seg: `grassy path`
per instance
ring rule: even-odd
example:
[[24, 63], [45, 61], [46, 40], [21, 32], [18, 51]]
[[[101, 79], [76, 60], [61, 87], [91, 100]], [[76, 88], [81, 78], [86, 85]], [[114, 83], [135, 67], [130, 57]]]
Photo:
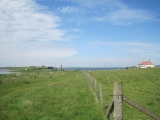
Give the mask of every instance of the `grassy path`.
[[36, 75], [32, 72], [27, 75], [23, 75], [19, 77], [16, 77], [12, 75], [6, 76], [0, 76], [1, 83], [0, 86], [0, 115], [2, 120], [40, 120], [97, 120], [104, 120], [105, 118], [99, 104], [96, 101], [87, 81], [85, 76], [84, 76], [83, 72], [79, 71], [68, 72], [67, 70], [63, 72], [59, 72], [48, 75], [48, 73], [37, 73]]

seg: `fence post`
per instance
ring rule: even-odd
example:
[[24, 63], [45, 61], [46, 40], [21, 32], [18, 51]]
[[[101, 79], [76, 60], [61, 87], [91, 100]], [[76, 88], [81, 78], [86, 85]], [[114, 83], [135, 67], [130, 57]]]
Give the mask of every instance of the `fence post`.
[[102, 86], [100, 82], [100, 102], [103, 110], [103, 99], [102, 90]]
[[123, 98], [122, 93], [122, 83], [121, 82], [119, 83], [115, 82], [114, 85], [114, 89], [113, 93], [114, 99], [114, 116], [113, 114], [114, 120], [123, 120], [123, 117], [122, 104], [123, 99], [122, 96]]
[[96, 88], [97, 84], [96, 79], [95, 80], [95, 93], [97, 97], [97, 86]]
[[95, 78], [95, 92], [97, 95], [97, 83]]

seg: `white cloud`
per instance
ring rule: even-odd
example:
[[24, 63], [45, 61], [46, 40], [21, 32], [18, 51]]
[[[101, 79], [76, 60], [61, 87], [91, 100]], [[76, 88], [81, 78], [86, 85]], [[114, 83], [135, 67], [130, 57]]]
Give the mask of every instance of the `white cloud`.
[[63, 6], [65, 7], [60, 7], [56, 9], [61, 13], [65, 14], [68, 13], [68, 14], [71, 13], [71, 14], [74, 13], [78, 13], [76, 14], [80, 13], [78, 14], [83, 13], [84, 13], [83, 9], [79, 9], [78, 7], [68, 6]]
[[109, 13], [107, 13], [104, 17], [96, 19], [100, 21], [105, 21], [109, 22], [113, 24], [120, 25], [132, 25], [130, 24], [142, 22], [155, 20], [154, 16], [146, 11], [142, 10], [130, 9], [125, 8], [127, 9], [119, 9]]
[[133, 49], [131, 50], [130, 51], [130, 52], [135, 53], [149, 53], [153, 52], [153, 50], [149, 50], [137, 49]]
[[155, 44], [142, 42], [126, 42], [125, 44], [130, 46], [134, 46], [147, 47], [154, 47], [158, 45]]
[[114, 46], [119, 46], [124, 44], [121, 42], [108, 42], [94, 41], [90, 41], [92, 42], [87, 42], [89, 45], [94, 46], [100, 45], [104, 45], [107, 46], [105, 45]]
[[119, 49], [117, 50], [122, 50], [126, 52], [135, 53], [141, 53], [139, 54], [144, 53], [156, 53], [157, 55], [157, 51], [160, 51], [160, 44], [149, 43], [143, 42], [108, 42], [94, 41], [90, 41], [92, 42], [87, 42], [88, 45], [96, 47], [100, 47], [105, 46], [109, 49], [111, 49], [115, 47]]
[[28, 49], [24, 49], [20, 51], [18, 51], [15, 49], [12, 51], [10, 51], [10, 48], [7, 52], [9, 53], [9, 57], [8, 54], [1, 52], [0, 53], [1, 54], [0, 58], [9, 58], [18, 57], [25, 58], [23, 57], [27, 58], [36, 59], [38, 60], [39, 59], [46, 58], [50, 59], [57, 58], [66, 58], [71, 56], [77, 53], [78, 52], [74, 49], [62, 48], [61, 49], [57, 48], [46, 48], [42, 49], [38, 48], [34, 49], [35, 48], [32, 48]]
[[23, 60], [23, 56], [30, 57], [30, 59], [38, 57], [37, 58], [37, 59], [41, 57], [58, 58], [62, 58], [69, 57], [77, 53], [76, 49], [69, 48], [59, 45], [59, 47], [55, 46], [57, 42], [66, 42], [72, 39], [75, 36], [67, 35], [67, 34], [65, 30], [60, 29], [60, 18], [48, 12], [46, 8], [37, 4], [32, 0], [1, 0], [0, 5], [0, 39], [0, 59], [3, 60], [8, 60], [8, 63], [15, 60], [15, 57], [17, 57], [22, 60]]
[[125, 7], [123, 3], [122, 3], [118, 0], [72, 0], [73, 2], [79, 4], [77, 5], [83, 6], [83, 9], [85, 7], [93, 9], [99, 7], [99, 8], [103, 6], [104, 7], [105, 6], [109, 9], [121, 8]]
[[52, 15], [48, 13], [39, 12], [44, 9], [37, 5], [31, 0], [22, 0], [24, 1], [18, 0], [2, 0], [0, 4], [0, 16], [1, 14], [0, 23], [1, 28], [0, 30], [2, 34], [1, 33], [1, 38], [6, 38], [7, 35], [10, 39], [13, 38], [12, 36], [14, 36], [14, 39], [18, 40], [22, 40], [30, 39], [34, 39], [32, 38], [39, 40], [39, 38], [42, 40], [64, 40], [63, 36], [65, 35], [65, 31], [58, 29], [59, 24], [60, 20], [57, 16]]
[[[71, 13], [75, 15], [72, 15], [78, 17], [78, 18], [76, 18], [76, 22], [78, 19], [79, 21], [81, 20], [80, 18], [83, 18], [83, 20], [88, 20], [88, 21], [92, 20], [97, 21], [103, 21], [116, 25], [131, 25], [135, 23], [147, 22], [152, 21], [160, 21], [156, 18], [156, 14], [148, 12], [148, 11], [142, 9], [130, 8], [120, 0], [71, 0], [70, 2], [74, 3], [73, 4], [73, 6], [66, 6], [60, 9], [62, 10], [59, 10], [63, 13]], [[78, 11], [83, 11], [83, 12], [76, 12]], [[78, 16], [77, 13], [78, 13], [80, 15]]]
[[26, 54], [23, 54], [27, 57], [36, 58], [40, 59], [43, 58], [66, 58], [73, 55], [77, 53], [77, 51], [73, 49], [64, 49], [66, 48], [61, 49], [55, 48], [57, 49], [54, 48], [52, 49], [43, 49], [31, 50], [28, 52], [27, 50]]
[[117, 46], [130, 46], [143, 47], [160, 47], [158, 46], [160, 45], [151, 43], [143, 42], [135, 42], [137, 41], [133, 42], [122, 42], [124, 41], [120, 42], [108, 42], [94, 41], [89, 41], [91, 42], [86, 42], [90, 45], [104, 45]]

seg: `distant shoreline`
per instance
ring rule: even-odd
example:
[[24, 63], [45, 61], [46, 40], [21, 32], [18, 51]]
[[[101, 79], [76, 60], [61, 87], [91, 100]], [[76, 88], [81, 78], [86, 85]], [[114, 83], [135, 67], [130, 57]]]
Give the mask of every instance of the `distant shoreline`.
[[112, 67], [108, 68], [96, 67], [67, 67], [63, 69], [66, 70], [115, 70], [124, 69], [124, 67]]

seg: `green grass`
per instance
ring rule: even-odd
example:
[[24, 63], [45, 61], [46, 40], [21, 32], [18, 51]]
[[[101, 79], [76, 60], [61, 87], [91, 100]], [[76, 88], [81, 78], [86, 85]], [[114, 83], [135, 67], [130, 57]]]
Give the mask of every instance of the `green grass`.
[[1, 120], [59, 120], [106, 120], [102, 110], [100, 106], [97, 102], [93, 93], [89, 85], [83, 72], [81, 71], [59, 71], [57, 72], [49, 71], [46, 69], [38, 70], [29, 69], [26, 75], [24, 68], [17, 69], [22, 73], [19, 75], [14, 74], [6, 75], [0, 75], [0, 116]]
[[[103, 89], [103, 95], [104, 107], [107, 107], [110, 103], [113, 98], [112, 93], [113, 95], [113, 86], [114, 82], [122, 82], [123, 86], [123, 95], [127, 97], [136, 102], [142, 106], [146, 107], [148, 110], [160, 116], [160, 70], [159, 68], [155, 68], [157, 69], [137, 69], [119, 70], [99, 71], [91, 71], [89, 74], [100, 83], [102, 83]], [[143, 113], [134, 108], [126, 103], [125, 104], [124, 102], [123, 107], [124, 120], [151, 120], [153, 119], [149, 117]]]
[[[27, 72], [26, 74], [25, 68], [19, 68], [15, 69], [21, 74], [0, 75], [0, 118], [3, 120], [53, 120], [105, 120], [105, 116], [100, 105], [96, 100], [92, 90], [83, 72], [84, 71], [61, 71], [55, 72], [44, 69], [28, 68]], [[123, 94], [127, 97], [141, 105], [145, 107], [152, 112], [160, 116], [160, 68], [154, 69], [134, 69], [120, 70], [98, 71], [92, 71], [89, 73], [93, 78], [97, 80], [97, 85], [102, 84], [103, 92], [103, 97], [105, 112], [113, 97], [112, 95], [113, 91], [113, 85], [115, 81], [123, 83]], [[123, 108], [124, 120], [151, 120], [153, 119], [139, 111], [126, 103], [124, 103]], [[100, 88], [97, 86], [98, 90]], [[97, 90], [98, 94], [100, 92]]]

